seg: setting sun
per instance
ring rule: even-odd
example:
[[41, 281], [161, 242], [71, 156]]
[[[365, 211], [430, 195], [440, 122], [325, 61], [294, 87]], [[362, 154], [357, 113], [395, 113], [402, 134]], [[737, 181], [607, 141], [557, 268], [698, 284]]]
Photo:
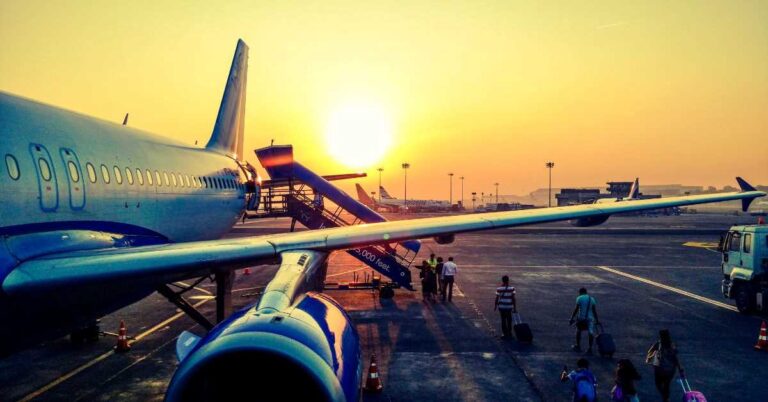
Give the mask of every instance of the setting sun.
[[385, 156], [392, 142], [392, 126], [390, 118], [384, 110], [376, 105], [363, 103], [345, 104], [334, 110], [329, 117], [326, 129], [326, 137], [328, 149], [331, 156], [339, 162], [353, 168], [361, 168], [368, 167], [378, 162]]

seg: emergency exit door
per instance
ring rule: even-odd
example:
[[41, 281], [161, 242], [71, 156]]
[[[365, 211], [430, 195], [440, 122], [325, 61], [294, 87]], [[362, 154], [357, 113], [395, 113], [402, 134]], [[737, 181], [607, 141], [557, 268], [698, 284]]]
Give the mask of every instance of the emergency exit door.
[[76, 154], [71, 148], [60, 148], [60, 154], [64, 163], [66, 174], [68, 187], [70, 208], [73, 210], [80, 210], [84, 208], [86, 199], [84, 182], [84, 178], [82, 173], [82, 169]]
[[49, 152], [43, 145], [32, 143], [29, 149], [37, 174], [39, 189], [39, 205], [42, 210], [48, 212], [54, 212], [58, 207], [58, 188], [56, 175], [54, 165]]

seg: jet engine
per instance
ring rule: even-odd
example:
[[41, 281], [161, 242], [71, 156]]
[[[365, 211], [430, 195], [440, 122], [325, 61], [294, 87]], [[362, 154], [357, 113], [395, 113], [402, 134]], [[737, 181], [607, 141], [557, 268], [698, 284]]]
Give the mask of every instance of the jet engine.
[[447, 235], [434, 236], [434, 241], [439, 244], [449, 244], [453, 243], [455, 239], [455, 235], [453, 234], [445, 234]]
[[166, 401], [288, 400], [355, 401], [359, 397], [362, 366], [358, 335], [348, 316], [339, 304], [326, 295], [312, 291], [306, 291], [325, 263], [325, 254], [308, 251], [283, 253], [281, 267], [276, 276], [266, 289], [258, 305], [240, 311], [218, 325], [201, 339], [185, 331], [177, 340], [177, 352], [181, 362], [166, 392]]
[[577, 227], [585, 227], [596, 226], [601, 224], [607, 221], [610, 215], [602, 215], [592, 216], [581, 218], [569, 220], [570, 224]]

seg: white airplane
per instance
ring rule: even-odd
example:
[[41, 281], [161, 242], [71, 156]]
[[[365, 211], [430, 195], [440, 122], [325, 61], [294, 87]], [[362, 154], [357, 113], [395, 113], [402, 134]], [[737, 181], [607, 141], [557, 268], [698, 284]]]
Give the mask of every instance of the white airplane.
[[451, 205], [448, 201], [409, 199], [407, 201], [393, 197], [387, 192], [383, 186], [379, 186], [379, 192], [381, 196], [378, 201], [369, 196], [360, 184], [356, 182], [356, 188], [358, 196], [358, 200], [367, 206], [375, 210], [388, 210], [393, 212], [397, 212], [406, 209], [412, 212], [438, 212], [451, 210]]
[[222, 239], [245, 209], [247, 193], [258, 190], [250, 169], [242, 162], [243, 126], [248, 47], [239, 40], [211, 138], [204, 148], [192, 147], [125, 126], [89, 117], [0, 92], [0, 324], [0, 347], [5, 354], [91, 323], [94, 319], [140, 299], [157, 290], [198, 320], [194, 311], [167, 287], [167, 283], [214, 274], [223, 275], [220, 288], [225, 288], [226, 273], [239, 268], [280, 261], [280, 267], [258, 303], [229, 316], [201, 338], [183, 332], [176, 348], [181, 362], [167, 390], [166, 400], [227, 400], [241, 396], [245, 386], [261, 399], [358, 400], [362, 370], [358, 334], [340, 305], [321, 292], [329, 252], [429, 237], [448, 243], [459, 233], [554, 221], [607, 216], [616, 213], [741, 199], [746, 209], [752, 199], [766, 195], [739, 179], [742, 191], [658, 199], [396, 221], [265, 236]]

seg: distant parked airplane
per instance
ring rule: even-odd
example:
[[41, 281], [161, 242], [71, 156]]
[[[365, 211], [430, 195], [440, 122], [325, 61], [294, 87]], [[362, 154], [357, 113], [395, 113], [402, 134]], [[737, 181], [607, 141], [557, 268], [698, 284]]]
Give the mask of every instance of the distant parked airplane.
[[378, 210], [385, 210], [394, 212], [403, 211], [407, 206], [407, 210], [411, 212], [439, 212], [451, 210], [451, 204], [447, 201], [408, 199], [407, 201], [395, 198], [390, 195], [382, 185], [379, 189], [381, 197], [380, 202], [369, 196], [360, 184], [356, 183], [356, 187], [359, 201], [373, 209]]

